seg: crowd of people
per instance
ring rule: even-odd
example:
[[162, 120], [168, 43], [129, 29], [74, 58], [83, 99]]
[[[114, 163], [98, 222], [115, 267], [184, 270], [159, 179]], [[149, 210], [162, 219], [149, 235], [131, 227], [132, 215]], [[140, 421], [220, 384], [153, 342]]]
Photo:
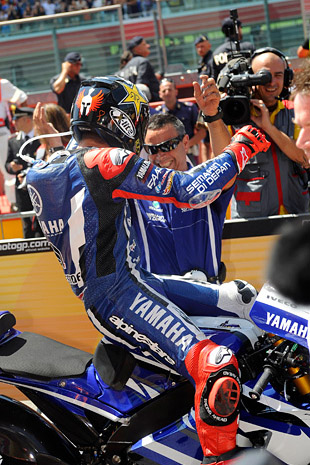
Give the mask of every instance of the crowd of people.
[[123, 13], [129, 17], [149, 16], [155, 6], [155, 0], [1, 0], [0, 5], [0, 21], [14, 20], [19, 19], [35, 17], [75, 11], [86, 10], [90, 8], [95, 8], [117, 4], [123, 4]]
[[[271, 144], [267, 152], [256, 156], [249, 162], [241, 174], [237, 176], [230, 205], [231, 218], [249, 218], [291, 213], [305, 213], [309, 211], [308, 172], [310, 165], [304, 150], [295, 147], [300, 128], [295, 124], [293, 105], [289, 98], [293, 77], [293, 72], [284, 54], [279, 50], [269, 47], [254, 50], [253, 45], [243, 41], [241, 21], [226, 17], [221, 24], [225, 42], [213, 52], [211, 43], [206, 34], [198, 36], [195, 41], [197, 56], [200, 60], [197, 67], [199, 75], [208, 75], [210, 92], [214, 97], [215, 107], [212, 115], [202, 115], [199, 111], [197, 103], [180, 101], [174, 80], [156, 72], [148, 58], [150, 54], [150, 45], [143, 36], [135, 36], [127, 43], [127, 49], [120, 58], [120, 67], [114, 74], [134, 83], [150, 103], [162, 101], [158, 106], [150, 105], [150, 112], [175, 116], [182, 121], [189, 139], [187, 146], [187, 156], [194, 165], [209, 160], [229, 143], [232, 136], [245, 124], [223, 124], [223, 113], [217, 81], [225, 70], [230, 57], [229, 53], [230, 39], [235, 49], [239, 42], [239, 48], [249, 55], [249, 68], [253, 74], [259, 74], [262, 70], [270, 74], [269, 82], [253, 87], [250, 100], [249, 122], [263, 130]], [[88, 78], [81, 73], [83, 58], [79, 52], [69, 52], [64, 58], [60, 73], [51, 78], [50, 85], [57, 99], [57, 103], [68, 115], [82, 81]], [[6, 177], [13, 173], [9, 169], [1, 170]]]

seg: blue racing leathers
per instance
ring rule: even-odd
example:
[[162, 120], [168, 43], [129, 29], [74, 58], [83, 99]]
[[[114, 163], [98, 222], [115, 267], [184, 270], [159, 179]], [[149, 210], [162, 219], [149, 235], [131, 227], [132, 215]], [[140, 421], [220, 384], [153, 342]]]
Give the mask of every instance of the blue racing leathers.
[[[178, 172], [158, 167], [125, 150], [116, 148], [86, 148], [56, 153], [48, 162], [40, 161], [34, 164], [27, 176], [28, 190], [42, 230], [52, 247], [74, 293], [83, 301], [89, 317], [98, 330], [116, 340], [122, 340], [130, 348], [138, 348], [141, 354], [145, 353], [166, 366], [188, 377], [184, 362], [185, 356], [191, 347], [204, 338], [203, 334], [176, 305], [168, 299], [161, 280], [140, 267], [140, 253], [131, 220], [131, 213], [126, 199], [136, 198], [171, 203], [180, 208], [197, 208], [210, 204], [221, 194], [223, 188], [237, 173], [237, 166], [232, 154], [226, 153], [186, 172]], [[205, 299], [216, 308], [219, 298], [218, 286], [205, 286]]]

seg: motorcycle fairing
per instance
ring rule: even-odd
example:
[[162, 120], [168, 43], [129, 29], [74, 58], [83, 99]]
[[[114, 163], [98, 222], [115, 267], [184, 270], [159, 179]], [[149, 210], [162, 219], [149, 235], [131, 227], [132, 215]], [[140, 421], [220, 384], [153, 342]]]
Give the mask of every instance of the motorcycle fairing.
[[[285, 416], [275, 411], [269, 413], [274, 417], [268, 416], [268, 406], [266, 406], [266, 416], [254, 415], [252, 412], [248, 414], [245, 410], [241, 410], [241, 414], [237, 439], [237, 445], [249, 448], [250, 444], [246, 444], [244, 439], [252, 435], [256, 441], [260, 433], [266, 431], [266, 442], [259, 446], [267, 449], [271, 453], [287, 464], [302, 465], [308, 464], [310, 460], [309, 443], [309, 427], [296, 419], [297, 424], [292, 424], [293, 415], [288, 414], [285, 422]], [[296, 444], [298, 444], [298, 450], [296, 450]], [[268, 402], [267, 395], [265, 400]]]
[[243, 334], [250, 342], [252, 347], [254, 347], [254, 344], [257, 339], [257, 336], [261, 334], [261, 330], [255, 326], [252, 322], [245, 319], [240, 318], [236, 317], [215, 317], [217, 318], [206, 316], [191, 316], [191, 320], [200, 328], [202, 329], [207, 336], [213, 332], [215, 336], [210, 337], [214, 342], [218, 343], [216, 339], [216, 335], [220, 333], [220, 338], [227, 338], [224, 336], [233, 332], [237, 335], [239, 332], [239, 336], [235, 342], [236, 346], [230, 346], [231, 350], [237, 352], [239, 348], [239, 338], [241, 334]]
[[250, 312], [250, 316], [258, 327], [266, 331], [294, 342], [307, 348], [309, 347], [310, 334], [309, 333], [310, 307], [298, 305], [283, 296], [275, 290], [272, 286], [267, 283], [262, 288]]
[[202, 461], [203, 456], [195, 426], [194, 413], [192, 409], [188, 414], [184, 415], [181, 419], [165, 428], [147, 436], [146, 436], [131, 447], [129, 455], [133, 452], [135, 453], [135, 462], [140, 464], [149, 463], [150, 460], [157, 464], [166, 465], [200, 465]]
[[249, 410], [254, 417], [259, 416], [264, 416], [267, 420], [272, 417], [276, 417], [278, 421], [279, 421], [293, 425], [294, 424], [307, 430], [306, 434], [310, 436], [310, 402], [305, 402], [297, 405], [293, 404], [276, 391], [269, 383], [260, 398], [260, 402], [254, 401], [251, 399], [249, 393], [255, 384], [256, 380], [247, 381], [243, 386], [243, 394], [242, 399], [245, 404], [246, 410]]
[[303, 410], [298, 409], [292, 405], [281, 400], [275, 399], [272, 398], [273, 392], [275, 392], [271, 386], [266, 388], [258, 403], [247, 396], [250, 390], [247, 386], [243, 386], [243, 391], [242, 404], [245, 408], [240, 410], [240, 419], [257, 425], [262, 429], [267, 428], [273, 423], [273, 430], [298, 436], [301, 430], [305, 430], [305, 434], [310, 437], [310, 430], [309, 432], [310, 420], [309, 416], [310, 410], [310, 406]]
[[30, 383], [26, 379], [25, 381], [5, 378], [1, 377], [4, 383], [13, 385], [22, 391], [24, 388], [33, 390], [40, 393], [43, 396], [50, 396], [54, 398], [54, 402], [67, 403], [67, 407], [71, 412], [80, 413], [80, 409], [86, 409], [103, 416], [113, 421], [126, 423], [129, 418], [107, 405], [103, 407], [102, 403], [98, 402], [95, 400], [82, 395], [78, 395], [74, 392], [72, 392], [58, 388], [49, 384], [45, 389], [38, 387], [38, 384]]
[[[266, 421], [264, 426], [257, 424], [241, 420], [239, 426], [240, 433], [237, 436], [237, 445], [246, 447], [250, 447], [250, 444], [246, 444], [243, 440], [248, 433], [253, 433], [254, 436], [258, 436], [262, 429], [267, 430], [270, 434], [269, 440], [266, 448], [271, 453], [283, 461], [284, 464], [297, 465], [304, 465], [308, 464], [310, 460], [309, 451], [309, 438], [305, 429], [300, 429], [297, 435], [290, 432], [289, 425], [286, 433], [277, 428], [277, 423]], [[294, 432], [298, 431], [294, 427]], [[298, 443], [298, 449], [295, 447]]]

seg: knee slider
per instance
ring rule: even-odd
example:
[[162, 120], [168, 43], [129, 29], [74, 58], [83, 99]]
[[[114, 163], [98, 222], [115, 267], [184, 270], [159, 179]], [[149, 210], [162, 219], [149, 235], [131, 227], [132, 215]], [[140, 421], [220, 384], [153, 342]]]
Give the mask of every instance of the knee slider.
[[239, 413], [239, 403], [241, 391], [241, 385], [237, 370], [234, 365], [229, 365], [210, 374], [207, 381], [201, 397], [200, 408], [200, 417], [207, 424], [215, 426], [225, 426], [234, 422]]

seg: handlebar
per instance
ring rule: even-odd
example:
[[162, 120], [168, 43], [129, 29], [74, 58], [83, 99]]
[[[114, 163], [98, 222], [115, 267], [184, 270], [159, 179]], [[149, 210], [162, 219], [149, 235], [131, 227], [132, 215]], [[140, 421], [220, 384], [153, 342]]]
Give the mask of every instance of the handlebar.
[[273, 376], [274, 374], [274, 370], [269, 366], [265, 366], [263, 372], [261, 376], [258, 380], [253, 389], [249, 393], [250, 397], [254, 400], [258, 401], [260, 398], [262, 393], [270, 380]]

